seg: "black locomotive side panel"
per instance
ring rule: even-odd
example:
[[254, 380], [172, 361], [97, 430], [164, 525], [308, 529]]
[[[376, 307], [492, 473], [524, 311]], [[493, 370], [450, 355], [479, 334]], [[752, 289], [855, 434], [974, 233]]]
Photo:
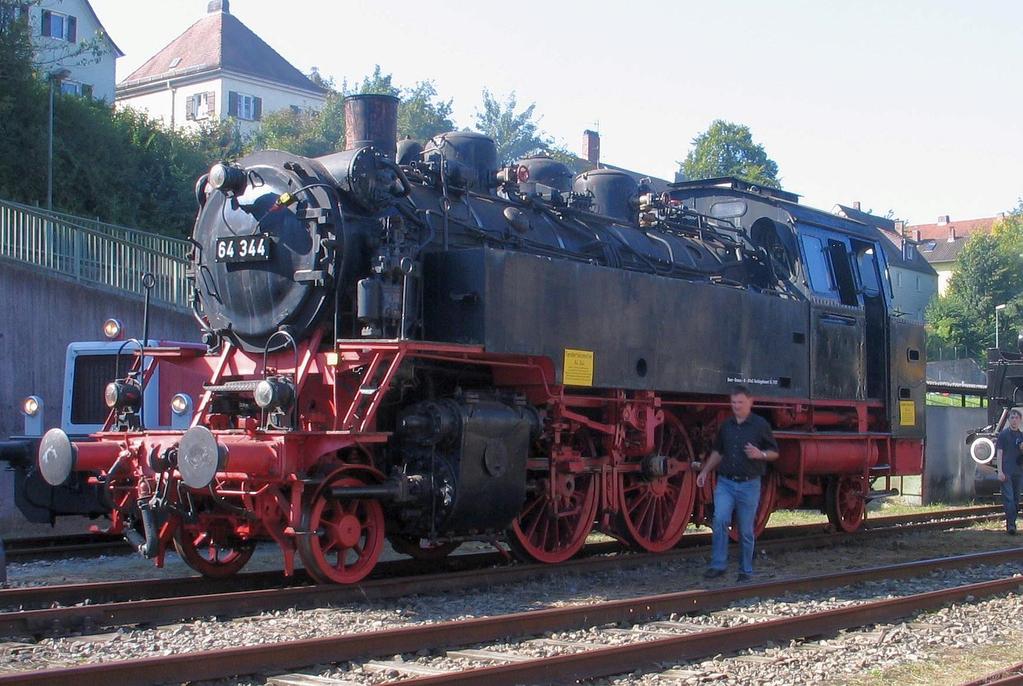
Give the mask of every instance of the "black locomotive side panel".
[[[482, 248], [428, 255], [424, 272], [424, 327], [426, 340], [482, 344], [488, 352], [545, 356], [555, 361], [557, 381], [576, 386], [723, 394], [738, 382], [748, 385], [756, 395], [804, 398], [808, 396], [808, 304], [721, 285], [699, 283], [514, 252]], [[571, 368], [566, 378], [566, 360]]]
[[889, 361], [891, 372], [890, 426], [892, 435], [901, 438], [925, 438], [926, 368], [926, 336], [923, 324], [889, 317], [891, 343]]
[[814, 297], [811, 301], [811, 360], [812, 398], [836, 400], [865, 400], [866, 394], [865, 353], [864, 347], [865, 327], [865, 315], [862, 308], [846, 306]]

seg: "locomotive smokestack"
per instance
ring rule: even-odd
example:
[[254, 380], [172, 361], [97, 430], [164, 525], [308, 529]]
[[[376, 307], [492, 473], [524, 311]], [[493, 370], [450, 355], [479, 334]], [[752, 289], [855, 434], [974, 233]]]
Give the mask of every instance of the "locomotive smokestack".
[[399, 99], [389, 95], [356, 95], [346, 97], [344, 101], [344, 110], [346, 145], [345, 149], [349, 150], [371, 145], [394, 159], [397, 145], [397, 114]]

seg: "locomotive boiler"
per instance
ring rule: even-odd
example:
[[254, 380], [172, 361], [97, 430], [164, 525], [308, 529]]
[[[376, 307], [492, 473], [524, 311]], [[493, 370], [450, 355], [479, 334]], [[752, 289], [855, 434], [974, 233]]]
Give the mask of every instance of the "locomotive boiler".
[[[713, 489], [697, 491], [694, 470], [728, 411], [728, 392], [736, 383], [749, 386], [779, 439], [781, 456], [763, 485], [758, 527], [779, 507], [821, 507], [837, 528], [858, 528], [875, 479], [921, 472], [924, 386], [923, 326], [893, 317], [887, 269], [877, 229], [800, 205], [795, 195], [726, 178], [661, 186], [616, 169], [595, 168], [577, 175], [554, 158], [533, 157], [499, 168], [493, 141], [473, 132], [451, 132], [426, 142], [396, 141], [396, 100], [387, 96], [355, 96], [345, 101], [347, 150], [315, 159], [267, 150], [215, 165], [195, 186], [199, 209], [192, 237], [193, 307], [207, 350], [184, 346], [137, 347], [135, 368], [107, 386], [108, 424], [87, 442], [72, 442], [57, 428], [39, 446], [39, 471], [53, 485], [81, 472], [107, 492], [114, 528], [135, 535], [140, 552], [161, 562], [171, 544], [192, 567], [212, 577], [234, 573], [246, 563], [257, 540], [275, 540], [290, 574], [297, 554], [312, 577], [325, 582], [355, 583], [372, 570], [386, 541], [415, 557], [442, 557], [464, 540], [502, 541], [528, 559], [559, 563], [577, 553], [595, 527], [640, 550], [663, 551], [676, 545], [690, 522], [708, 520]], [[206, 378], [191, 425], [185, 432], [146, 429], [140, 404], [151, 370], [167, 365]]]

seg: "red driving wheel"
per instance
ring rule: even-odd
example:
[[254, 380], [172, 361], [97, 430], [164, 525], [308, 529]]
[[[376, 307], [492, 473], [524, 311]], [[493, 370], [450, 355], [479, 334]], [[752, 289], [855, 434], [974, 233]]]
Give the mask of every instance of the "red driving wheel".
[[[598, 503], [598, 481], [594, 473], [588, 472], [571, 473], [560, 470], [555, 462], [548, 471], [532, 474], [531, 487], [522, 510], [511, 526], [508, 538], [509, 545], [519, 558], [547, 563], [557, 563], [569, 559], [583, 547], [594, 522]], [[573, 445], [585, 457], [595, 456], [595, 444], [584, 430], [575, 434]]]
[[[689, 466], [693, 453], [689, 438], [681, 421], [673, 415], [666, 413], [663, 422], [655, 431], [655, 453], [651, 456], [632, 458], [624, 465], [617, 481], [619, 501], [621, 505], [618, 528], [623, 536], [633, 547], [652, 552], [662, 552], [674, 547], [684, 534], [692, 516], [696, 495], [696, 478]], [[649, 474], [643, 463], [653, 456], [663, 465], [656, 474]]]
[[866, 517], [866, 481], [863, 477], [855, 476], [840, 476], [829, 480], [825, 494], [825, 510], [830, 523], [835, 529], [849, 533], [856, 531], [862, 524]]
[[384, 538], [384, 514], [379, 501], [367, 499], [340, 500], [331, 496], [331, 489], [338, 487], [357, 487], [365, 485], [363, 481], [350, 476], [341, 476], [321, 486], [303, 507], [302, 528], [310, 534], [298, 536], [298, 550], [304, 566], [312, 578], [320, 582], [346, 584], [358, 582], [373, 569], [382, 551]]

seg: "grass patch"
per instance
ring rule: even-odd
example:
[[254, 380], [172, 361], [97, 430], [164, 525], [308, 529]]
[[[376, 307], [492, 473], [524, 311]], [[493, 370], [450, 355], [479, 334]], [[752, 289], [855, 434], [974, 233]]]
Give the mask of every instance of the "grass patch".
[[1023, 641], [1023, 633], [1016, 632], [1001, 639], [998, 643], [974, 646], [967, 649], [959, 649], [931, 656], [924, 661], [903, 664], [886, 670], [873, 670], [844, 682], [849, 686], [887, 686], [894, 683], [903, 686], [952, 686], [973, 680], [985, 675], [1017, 664], [1021, 659], [1020, 646]]

